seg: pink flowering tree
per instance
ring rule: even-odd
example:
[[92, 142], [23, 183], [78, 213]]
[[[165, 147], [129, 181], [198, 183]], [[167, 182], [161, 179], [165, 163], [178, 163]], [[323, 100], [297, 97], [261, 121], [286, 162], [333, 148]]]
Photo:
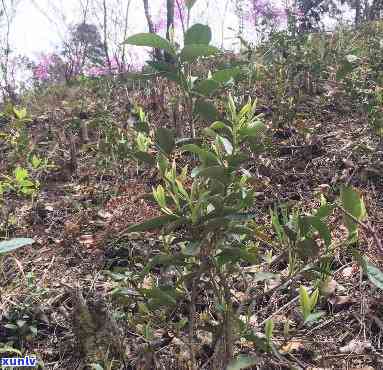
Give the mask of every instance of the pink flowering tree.
[[35, 81], [40, 84], [49, 83], [62, 82], [66, 80], [66, 74], [67, 66], [65, 61], [60, 55], [53, 53], [41, 55], [36, 63], [32, 69], [33, 71], [33, 77]]
[[236, 10], [240, 20], [240, 35], [245, 27], [251, 35], [257, 34], [261, 40], [266, 38], [274, 32], [286, 29], [292, 27], [297, 28], [299, 23], [304, 19], [305, 15], [300, 4], [306, 1], [304, 0], [299, 0], [292, 6], [281, 5], [281, 2], [269, 0], [236, 0]]
[[[141, 69], [144, 64], [146, 57], [144, 53], [138, 51], [134, 48], [131, 49], [127, 56], [127, 63], [121, 65], [118, 58], [114, 57], [110, 58], [110, 67], [108, 61], [105, 59], [97, 63], [89, 63], [81, 69], [81, 72], [77, 72], [74, 77], [82, 75], [90, 77], [99, 77], [111, 75], [132, 71], [137, 71]], [[42, 54], [32, 68], [34, 81], [39, 84], [64, 82], [68, 80], [67, 76], [69, 68], [73, 68], [70, 65], [71, 61], [69, 61], [57, 54], [52, 53], [52, 54]]]
[[242, 2], [243, 21], [249, 29], [253, 29], [259, 30], [262, 35], [270, 33], [278, 29], [287, 25], [288, 11], [285, 7], [273, 3], [269, 0], [247, 0]]

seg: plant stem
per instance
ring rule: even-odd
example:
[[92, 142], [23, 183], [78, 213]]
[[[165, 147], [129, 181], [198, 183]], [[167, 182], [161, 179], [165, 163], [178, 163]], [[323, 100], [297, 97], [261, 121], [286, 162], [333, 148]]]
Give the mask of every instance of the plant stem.
[[224, 290], [224, 303], [226, 307], [223, 326], [224, 326], [225, 348], [225, 367], [230, 362], [233, 357], [234, 337], [232, 321], [233, 311], [231, 295], [230, 288], [227, 282], [226, 275], [219, 272], [218, 273], [220, 280], [220, 282]]
[[189, 323], [189, 345], [191, 364], [191, 369], [193, 370], [197, 369], [196, 364], [195, 354], [194, 337], [195, 316], [196, 314], [195, 302], [197, 294], [196, 289], [196, 281], [197, 277], [192, 280], [192, 285], [191, 300], [190, 304]]

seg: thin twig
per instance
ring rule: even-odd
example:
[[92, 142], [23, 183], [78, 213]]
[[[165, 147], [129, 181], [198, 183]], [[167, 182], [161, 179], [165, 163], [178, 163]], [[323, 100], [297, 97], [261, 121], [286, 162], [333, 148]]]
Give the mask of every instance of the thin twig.
[[195, 303], [197, 294], [196, 289], [196, 278], [192, 280], [192, 289], [190, 306], [189, 323], [189, 346], [190, 350], [191, 366], [192, 370], [195, 370], [196, 368], [195, 350], [194, 343], [194, 332], [195, 320], [196, 310]]

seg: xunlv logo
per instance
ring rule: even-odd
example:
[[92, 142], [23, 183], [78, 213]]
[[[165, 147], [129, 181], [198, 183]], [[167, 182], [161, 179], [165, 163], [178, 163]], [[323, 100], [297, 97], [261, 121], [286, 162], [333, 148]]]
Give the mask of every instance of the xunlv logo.
[[37, 365], [37, 361], [36, 357], [31, 357], [27, 356], [23, 358], [1, 358], [0, 361], [0, 366], [4, 367], [6, 366], [10, 366], [29, 367], [36, 367]]

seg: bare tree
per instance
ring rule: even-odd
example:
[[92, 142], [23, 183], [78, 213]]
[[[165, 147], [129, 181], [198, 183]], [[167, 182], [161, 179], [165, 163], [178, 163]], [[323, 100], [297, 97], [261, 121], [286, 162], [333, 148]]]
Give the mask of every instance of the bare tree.
[[[126, 6], [124, 21], [123, 40], [127, 39], [128, 29], [129, 9], [131, 4], [131, 0], [128, 0]], [[126, 62], [126, 49], [127, 45], [126, 43], [122, 43], [122, 54], [121, 56], [122, 62], [125, 68]]]
[[90, 1], [92, 0], [80, 0], [80, 4], [81, 10], [83, 16], [82, 19], [82, 23], [87, 23], [87, 18], [89, 13], [90, 5]]
[[127, 36], [129, 29], [129, 17], [132, 0], [91, 0], [92, 17], [102, 32], [107, 67], [111, 71], [118, 67], [120, 72], [124, 71], [127, 67], [127, 45], [122, 42], [127, 38]]
[[104, 48], [106, 59], [108, 66], [110, 72], [112, 72], [112, 68], [111, 61], [109, 54], [108, 35], [108, 9], [106, 4], [106, 0], [103, 0], [103, 27], [104, 41], [103, 39]]
[[11, 72], [10, 74], [11, 66], [10, 67], [11, 59], [11, 53], [12, 53], [10, 40], [11, 34], [11, 29], [16, 13], [17, 7], [21, 0], [1, 0], [0, 18], [2, 33], [0, 49], [1, 57], [0, 65], [1, 69], [2, 76], [1, 76], [3, 100], [9, 99], [14, 102], [15, 102], [17, 98], [14, 84], [11, 81]]

